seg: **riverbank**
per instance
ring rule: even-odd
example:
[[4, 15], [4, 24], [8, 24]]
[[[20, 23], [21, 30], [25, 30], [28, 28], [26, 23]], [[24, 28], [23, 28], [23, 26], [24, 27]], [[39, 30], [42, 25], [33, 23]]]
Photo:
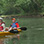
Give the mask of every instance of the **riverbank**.
[[4, 18], [5, 19], [17, 18], [39, 18], [44, 17], [44, 15], [1, 15], [0, 17]]

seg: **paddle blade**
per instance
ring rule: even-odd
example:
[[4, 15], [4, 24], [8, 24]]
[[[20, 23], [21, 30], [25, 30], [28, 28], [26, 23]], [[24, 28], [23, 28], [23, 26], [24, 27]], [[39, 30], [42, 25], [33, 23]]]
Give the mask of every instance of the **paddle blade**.
[[28, 29], [25, 27], [21, 27], [20, 29], [25, 31], [26, 30]]

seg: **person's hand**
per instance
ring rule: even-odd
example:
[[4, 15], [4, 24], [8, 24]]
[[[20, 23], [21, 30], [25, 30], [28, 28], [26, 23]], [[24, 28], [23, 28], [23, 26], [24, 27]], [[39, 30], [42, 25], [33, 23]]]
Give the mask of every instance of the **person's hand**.
[[8, 31], [10, 29], [6, 28], [5, 31]]

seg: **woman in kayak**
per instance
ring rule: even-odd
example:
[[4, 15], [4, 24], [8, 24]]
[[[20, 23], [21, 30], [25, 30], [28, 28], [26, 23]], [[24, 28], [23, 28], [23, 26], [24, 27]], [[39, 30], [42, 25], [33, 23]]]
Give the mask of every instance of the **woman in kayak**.
[[5, 31], [5, 23], [3, 22], [3, 18], [0, 17], [0, 31]]
[[[10, 27], [9, 31], [13, 29], [15, 30], [20, 27], [19, 26], [19, 25], [15, 18], [12, 18], [12, 22], [13, 22], [10, 26]], [[17, 34], [18, 40], [20, 35], [19, 34], [18, 35]]]

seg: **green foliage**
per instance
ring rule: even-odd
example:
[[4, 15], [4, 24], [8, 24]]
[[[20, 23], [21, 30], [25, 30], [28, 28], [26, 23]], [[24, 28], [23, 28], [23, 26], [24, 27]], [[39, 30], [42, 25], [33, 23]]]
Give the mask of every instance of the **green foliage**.
[[42, 14], [40, 13], [44, 12], [44, 1], [42, 0], [0, 0], [0, 14], [10, 15], [11, 14], [26, 14], [35, 15]]

